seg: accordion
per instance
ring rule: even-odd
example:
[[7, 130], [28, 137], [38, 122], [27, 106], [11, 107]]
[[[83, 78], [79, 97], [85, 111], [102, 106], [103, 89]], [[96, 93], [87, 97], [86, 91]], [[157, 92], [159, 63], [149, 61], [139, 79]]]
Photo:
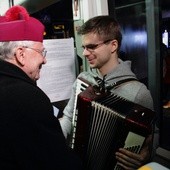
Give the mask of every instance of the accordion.
[[[116, 95], [109, 92], [102, 92], [90, 85], [79, 80], [80, 83], [83, 83], [83, 86], [79, 89], [79, 93], [77, 98], [77, 102], [75, 110], [75, 114], [73, 120], [73, 130], [71, 138], [70, 143], [71, 148], [82, 158], [84, 166], [86, 170], [121, 170], [122, 168], [117, 164], [117, 160], [115, 158], [115, 153], [120, 147], [125, 148], [135, 153], [139, 153], [144, 142], [146, 137], [151, 133], [153, 120], [155, 115], [153, 111], [142, 106], [134, 103]], [[85, 84], [87, 88], [84, 88]], [[80, 89], [83, 87], [83, 90]]]

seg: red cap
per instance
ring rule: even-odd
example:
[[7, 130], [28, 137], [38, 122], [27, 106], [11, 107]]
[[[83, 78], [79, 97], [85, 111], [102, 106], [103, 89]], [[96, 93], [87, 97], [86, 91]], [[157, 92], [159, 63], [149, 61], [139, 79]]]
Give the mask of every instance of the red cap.
[[0, 19], [0, 40], [1, 42], [6, 41], [19, 41], [26, 40], [42, 42], [43, 40], [44, 29], [44, 25], [38, 20], [32, 17], [30, 17], [27, 11], [24, 7], [18, 5], [12, 7], [6, 12], [5, 16], [1, 16]]

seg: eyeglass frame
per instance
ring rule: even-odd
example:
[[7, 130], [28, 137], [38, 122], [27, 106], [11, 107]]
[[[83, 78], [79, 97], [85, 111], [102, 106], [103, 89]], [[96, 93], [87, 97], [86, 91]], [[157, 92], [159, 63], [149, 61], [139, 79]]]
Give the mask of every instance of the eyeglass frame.
[[41, 50], [30, 47], [26, 46], [23, 46], [23, 48], [27, 48], [35, 51], [42, 55], [44, 57], [46, 57], [47, 51], [48, 50], [43, 49], [43, 51], [41, 51]]
[[[106, 40], [100, 43], [94, 44], [90, 44], [83, 46], [82, 47], [84, 51], [85, 49], [90, 52], [94, 52], [96, 49], [109, 42], [110, 41], [115, 40], [113, 39], [109, 39], [107, 40]], [[91, 46], [91, 47], [90, 48], [90, 46]]]

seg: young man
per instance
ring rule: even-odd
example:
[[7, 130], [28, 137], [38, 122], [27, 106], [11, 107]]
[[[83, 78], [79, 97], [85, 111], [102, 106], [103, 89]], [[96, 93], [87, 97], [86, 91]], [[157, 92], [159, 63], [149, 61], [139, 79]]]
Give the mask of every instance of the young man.
[[[113, 18], [108, 16], [98, 16], [89, 20], [80, 28], [79, 32], [82, 36], [82, 44], [84, 49], [83, 54], [86, 58], [89, 64], [90, 68], [88, 72], [83, 72], [78, 76], [88, 81], [93, 85], [96, 85], [112, 90], [110, 91], [129, 100], [133, 102], [141, 105], [148, 108], [153, 109], [153, 103], [151, 95], [146, 86], [137, 80], [135, 75], [131, 70], [131, 65], [130, 61], [122, 61], [118, 56], [119, 51], [121, 44], [122, 37], [119, 25], [117, 21]], [[126, 169], [136, 169], [149, 160], [150, 154], [150, 147], [152, 143], [151, 134], [147, 139], [144, 145], [140, 154], [136, 154], [121, 148], [120, 147], [119, 152], [116, 152], [116, 157], [119, 162], [119, 165]], [[76, 82], [73, 87], [72, 95], [67, 105], [64, 110], [64, 114], [60, 121], [65, 137], [70, 133], [71, 129], [71, 123], [73, 114], [74, 98], [75, 98]], [[132, 79], [135, 81], [130, 81], [122, 84], [116, 88], [112, 88], [113, 84], [127, 79]]]
[[57, 170], [80, 169], [80, 163], [76, 156], [72, 154], [65, 143], [65, 139], [58, 121], [54, 116], [52, 104], [51, 104], [49, 99], [41, 89], [37, 87], [36, 82], [40, 77], [40, 70], [42, 65], [46, 63], [46, 52], [42, 42], [43, 40], [44, 26], [36, 19], [29, 16], [25, 8], [21, 6], [14, 6], [7, 11], [5, 16], [0, 16], [0, 97], [0, 169], [5, 170]]

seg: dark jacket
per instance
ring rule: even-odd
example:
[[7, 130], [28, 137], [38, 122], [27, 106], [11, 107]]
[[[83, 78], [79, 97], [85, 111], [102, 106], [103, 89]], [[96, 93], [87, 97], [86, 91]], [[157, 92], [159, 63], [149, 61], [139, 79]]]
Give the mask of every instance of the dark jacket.
[[65, 143], [65, 139], [62, 133], [60, 125], [57, 118], [54, 117], [53, 112], [53, 108], [48, 97], [46, 95], [23, 71], [16, 66], [7, 62], [0, 60], [0, 170], [11, 170], [15, 169], [20, 170], [64, 170], [79, 169], [79, 161], [76, 156], [71, 153], [68, 149]]

